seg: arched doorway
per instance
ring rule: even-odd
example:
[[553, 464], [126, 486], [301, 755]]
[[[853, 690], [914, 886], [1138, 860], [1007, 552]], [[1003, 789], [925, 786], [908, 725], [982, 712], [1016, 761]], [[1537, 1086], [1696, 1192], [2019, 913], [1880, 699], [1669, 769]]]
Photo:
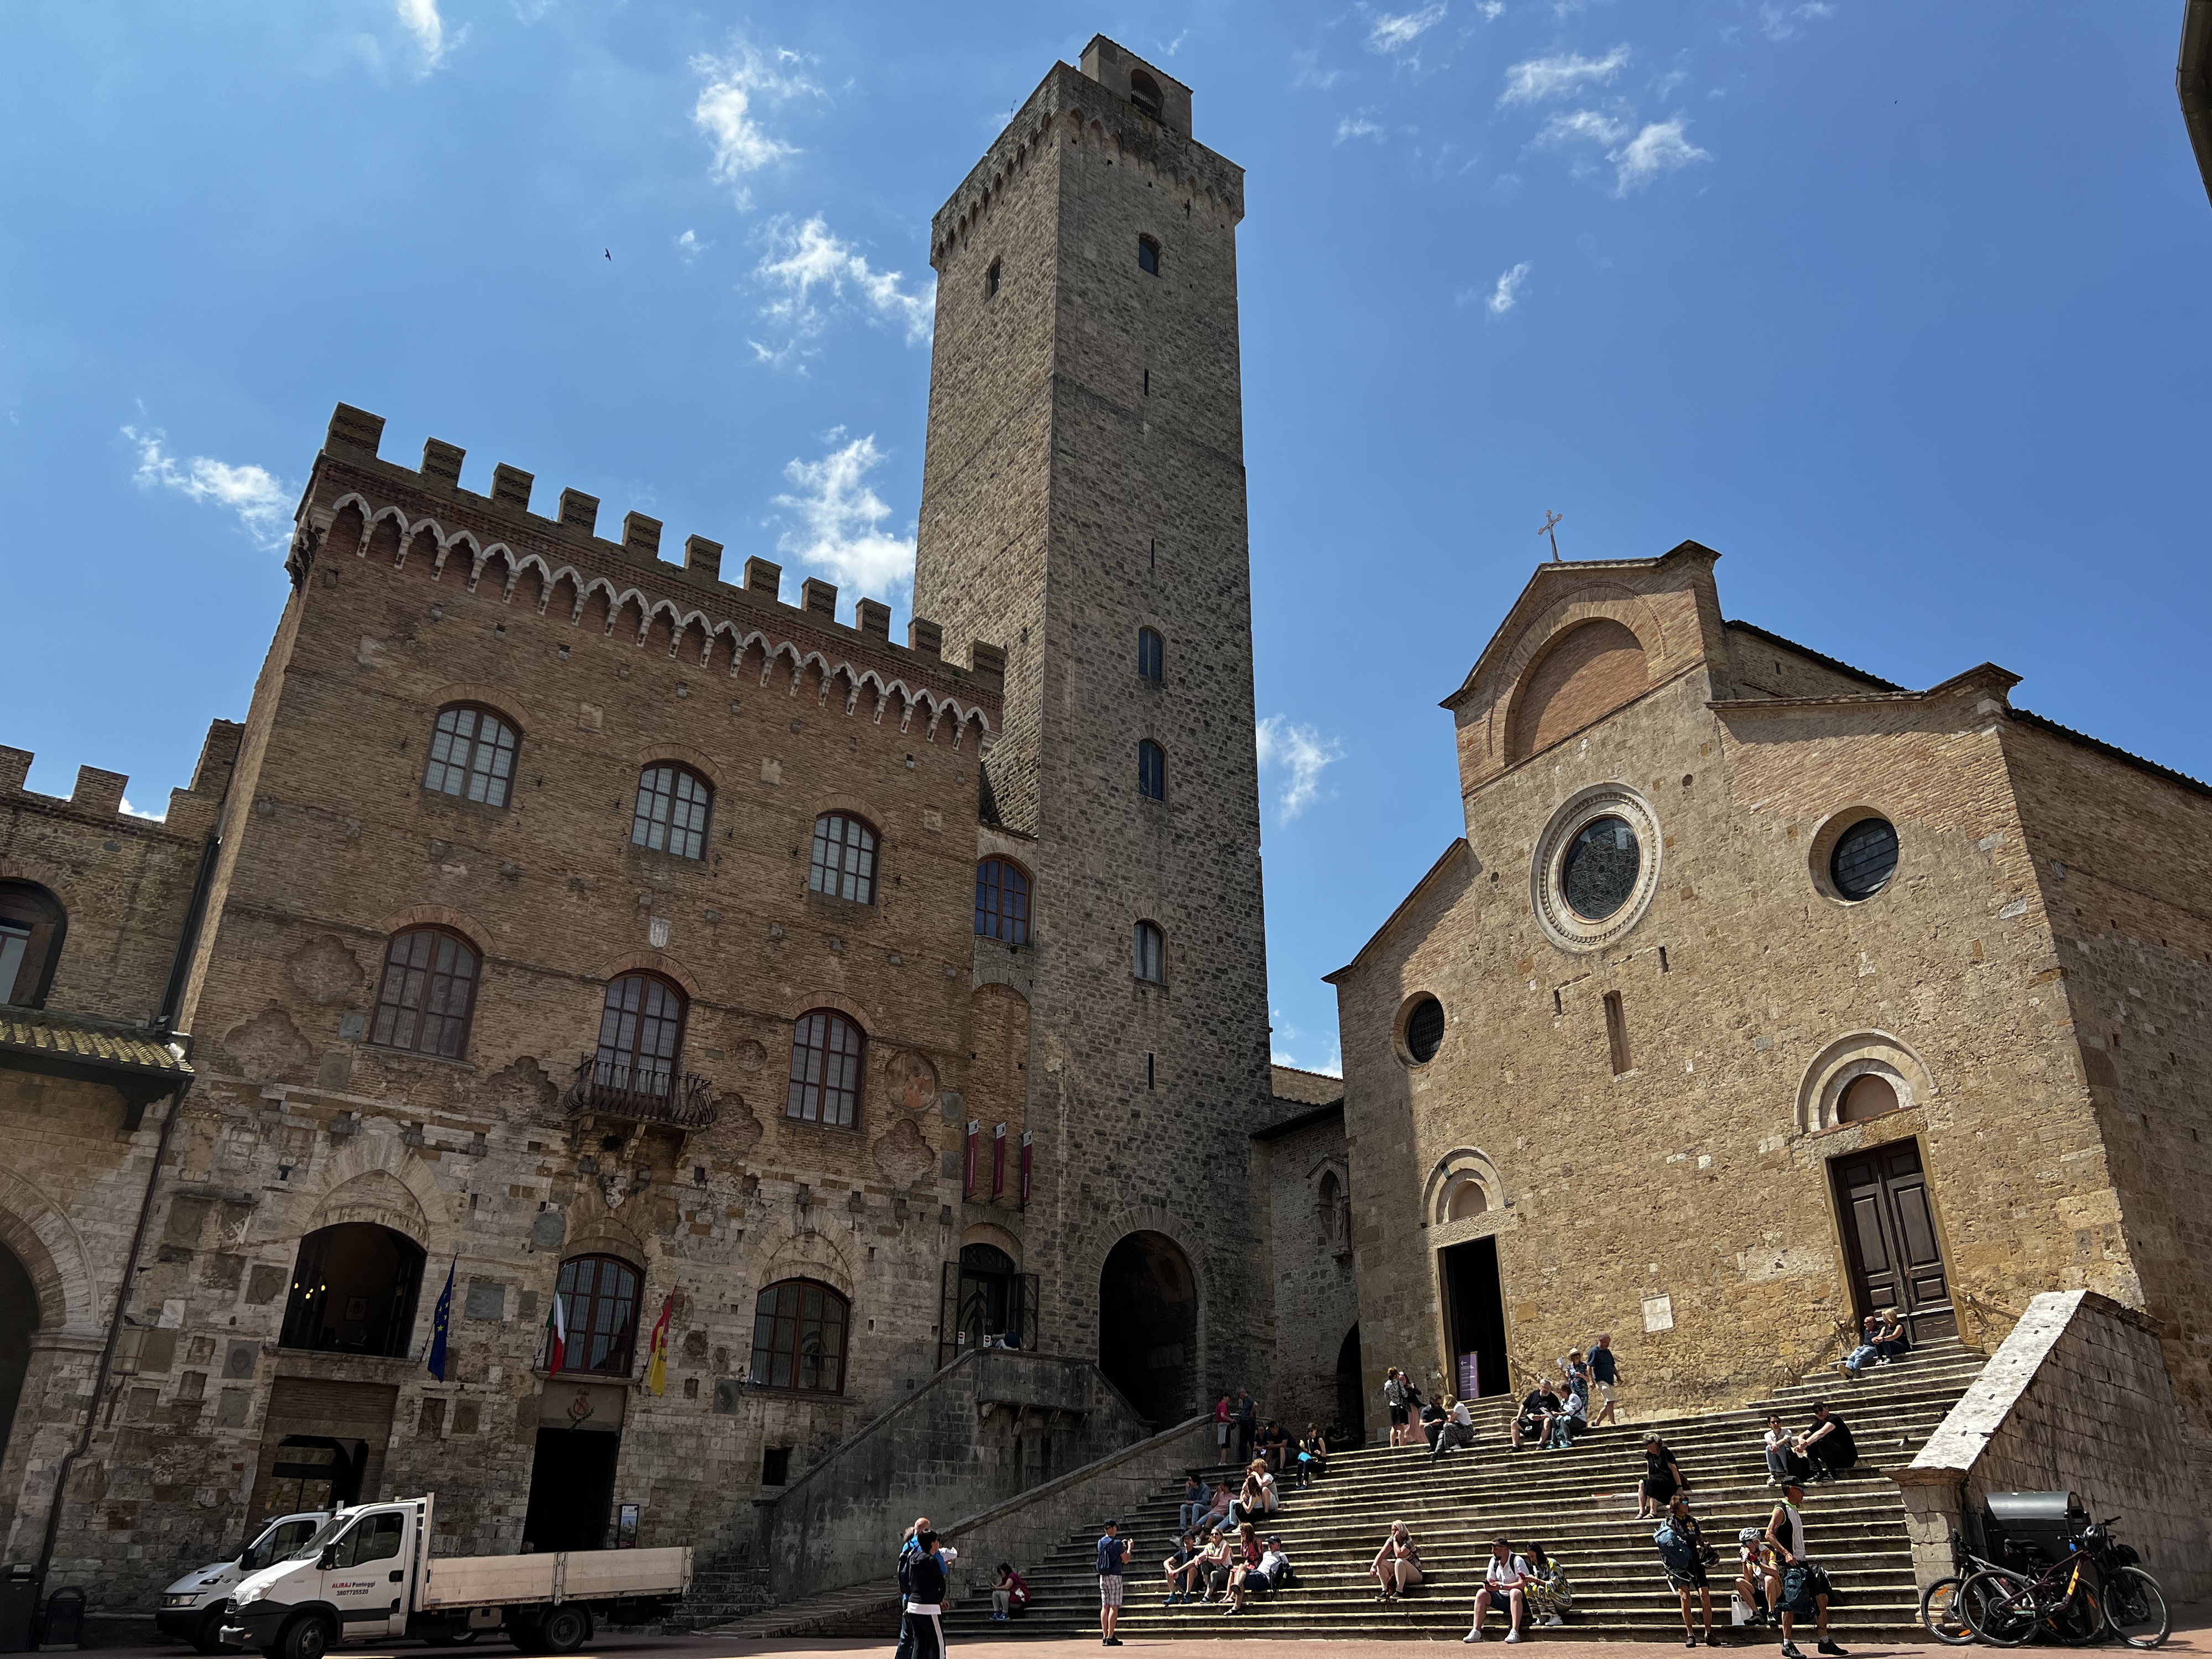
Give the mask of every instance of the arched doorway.
[[963, 1246], [959, 1254], [958, 1309], [956, 1352], [970, 1351], [1013, 1334], [1007, 1346], [1018, 1346], [1019, 1319], [1015, 1263], [1005, 1252], [988, 1243], [971, 1243]]
[[1355, 1323], [1342, 1340], [1336, 1363], [1336, 1422], [1346, 1431], [1352, 1445], [1366, 1444], [1364, 1397], [1361, 1370], [1361, 1352], [1358, 1326]]
[[425, 1258], [422, 1249], [404, 1235], [374, 1223], [342, 1223], [307, 1235], [301, 1242], [280, 1341], [283, 1347], [403, 1357], [408, 1352]]
[[39, 1308], [34, 1285], [21, 1262], [3, 1246], [0, 1246], [0, 1458], [3, 1460], [28, 1364], [33, 1334], [39, 1328]]
[[1124, 1237], [1110, 1252], [1102, 1271], [1100, 1288], [1100, 1369], [1139, 1412], [1157, 1425], [1177, 1421], [1196, 1412], [1197, 1289], [1194, 1274], [1182, 1249], [1164, 1235], [1144, 1231]]

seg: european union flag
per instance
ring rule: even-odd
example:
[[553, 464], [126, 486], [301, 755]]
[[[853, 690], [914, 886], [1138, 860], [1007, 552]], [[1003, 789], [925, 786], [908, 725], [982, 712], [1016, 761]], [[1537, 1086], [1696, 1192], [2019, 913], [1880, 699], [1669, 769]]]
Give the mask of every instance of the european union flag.
[[449, 1268], [448, 1278], [434, 1309], [432, 1336], [426, 1367], [434, 1377], [441, 1382], [446, 1379], [447, 1366], [447, 1340], [458, 1258], [457, 1253]]

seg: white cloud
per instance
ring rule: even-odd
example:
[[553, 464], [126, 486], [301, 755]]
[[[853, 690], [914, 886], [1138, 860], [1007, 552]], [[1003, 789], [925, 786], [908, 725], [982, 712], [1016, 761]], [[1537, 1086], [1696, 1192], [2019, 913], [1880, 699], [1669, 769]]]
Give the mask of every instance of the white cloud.
[[290, 538], [285, 505], [291, 489], [268, 470], [255, 465], [234, 465], [202, 456], [179, 462], [164, 450], [165, 433], [157, 428], [143, 431], [126, 425], [120, 430], [137, 447], [139, 460], [133, 479], [143, 489], [160, 487], [175, 489], [194, 501], [211, 502], [233, 511], [257, 545], [270, 550], [283, 548]]
[[124, 814], [154, 822], [164, 822], [166, 818], [166, 810], [160, 812], [144, 811], [135, 806], [125, 794], [121, 800], [121, 810]]
[[1485, 303], [1491, 316], [1503, 316], [1515, 307], [1518, 301], [1519, 293], [1532, 269], [1531, 262], [1522, 261], [1501, 274]]
[[768, 54], [739, 40], [726, 55], [696, 54], [690, 61], [690, 67], [704, 82], [693, 112], [694, 125], [712, 142], [714, 154], [710, 173], [716, 182], [730, 185], [738, 207], [749, 210], [751, 200], [745, 177], [776, 161], [797, 153], [795, 148], [768, 133], [759, 123], [754, 106], [756, 98], [778, 103], [801, 94], [819, 95], [820, 89], [803, 71], [804, 58], [783, 48]]
[[753, 341], [754, 351], [763, 361], [787, 362], [825, 327], [831, 307], [851, 299], [876, 317], [902, 329], [908, 344], [927, 342], [933, 330], [935, 292], [934, 276], [921, 289], [909, 292], [901, 272], [876, 270], [854, 247], [830, 231], [822, 215], [799, 222], [781, 216], [766, 228], [767, 246], [755, 273], [772, 296], [761, 312], [783, 331], [784, 343], [773, 349]]
[[713, 246], [711, 242], [702, 241], [697, 237], [695, 230], [688, 228], [672, 241], [678, 253], [688, 262], [696, 258]]
[[1261, 770], [1279, 769], [1284, 774], [1277, 801], [1280, 818], [1285, 822], [1299, 816], [1318, 799], [1321, 777], [1326, 767], [1342, 757], [1342, 747], [1334, 738], [1324, 737], [1315, 726], [1294, 724], [1278, 714], [1260, 721], [1257, 729], [1257, 756]]
[[1610, 146], [1619, 143], [1629, 137], [1631, 128], [1595, 111], [1582, 110], [1568, 113], [1554, 113], [1531, 143], [1536, 147], [1554, 147], [1571, 142], [1588, 141]]
[[1629, 60], [1630, 47], [1620, 44], [1601, 58], [1585, 58], [1571, 52], [1527, 60], [1508, 67], [1505, 87], [1498, 101], [1500, 106], [1537, 102], [1577, 91], [1589, 83], [1609, 83]]
[[420, 72], [425, 76], [441, 68], [447, 56], [463, 42], [468, 32], [465, 27], [448, 39], [438, 7], [438, 0], [395, 0], [395, 9], [400, 23], [413, 37], [424, 61]]
[[[833, 448], [818, 461], [791, 460], [784, 470], [796, 493], [776, 496], [775, 504], [794, 514], [799, 526], [779, 538], [779, 550], [866, 596], [880, 598], [910, 587], [916, 542], [913, 533], [902, 538], [888, 534], [883, 526], [892, 511], [868, 483], [869, 476], [884, 458], [871, 434]], [[844, 435], [842, 428], [826, 434], [832, 446]]]
[[1834, 7], [1826, 0], [1803, 0], [1802, 3], [1793, 5], [1777, 3], [1775, 0], [1765, 0], [1759, 9], [1761, 30], [1769, 39], [1778, 41], [1788, 39], [1797, 33], [1800, 20], [1828, 18], [1834, 15]]
[[1385, 128], [1364, 116], [1346, 116], [1340, 118], [1334, 141], [1338, 145], [1353, 138], [1378, 138], [1384, 135]]
[[1401, 52], [1412, 48], [1424, 34], [1443, 19], [1447, 12], [1446, 0], [1436, 0], [1434, 3], [1402, 14], [1384, 14], [1377, 17], [1370, 27], [1367, 45], [1370, 50], [1388, 55]]
[[1333, 69], [1322, 71], [1317, 65], [1317, 52], [1308, 51], [1291, 54], [1295, 72], [1291, 85], [1292, 89], [1313, 88], [1324, 90], [1334, 86], [1341, 77], [1343, 71]]
[[1485, 22], [1495, 21], [1506, 9], [1503, 0], [1481, 0], [1475, 9]]
[[1679, 115], [1667, 122], [1647, 124], [1631, 142], [1607, 153], [1607, 159], [1618, 166], [1618, 177], [1614, 193], [1619, 196], [1645, 186], [1662, 173], [1673, 172], [1694, 161], [1711, 160], [1709, 153], [1689, 143], [1686, 137], [1686, 120]]

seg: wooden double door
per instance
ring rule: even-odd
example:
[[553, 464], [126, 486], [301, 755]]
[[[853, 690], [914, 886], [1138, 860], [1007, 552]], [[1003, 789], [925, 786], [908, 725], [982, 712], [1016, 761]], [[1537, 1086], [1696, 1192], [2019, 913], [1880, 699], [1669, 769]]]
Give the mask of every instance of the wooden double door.
[[1956, 1334], [1957, 1325], [1926, 1175], [1917, 1139], [1905, 1139], [1832, 1160], [1831, 1170], [1846, 1251], [1856, 1310], [1860, 1316], [1893, 1309], [1904, 1317], [1913, 1340]]

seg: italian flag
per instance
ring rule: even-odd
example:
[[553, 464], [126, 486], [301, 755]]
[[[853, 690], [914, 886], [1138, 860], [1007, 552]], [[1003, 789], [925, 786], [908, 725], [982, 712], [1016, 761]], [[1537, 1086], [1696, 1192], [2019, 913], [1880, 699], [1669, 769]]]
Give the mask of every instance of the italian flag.
[[549, 1376], [558, 1374], [564, 1364], [566, 1340], [565, 1317], [562, 1299], [557, 1290], [552, 1297], [546, 1325], [546, 1368]]

